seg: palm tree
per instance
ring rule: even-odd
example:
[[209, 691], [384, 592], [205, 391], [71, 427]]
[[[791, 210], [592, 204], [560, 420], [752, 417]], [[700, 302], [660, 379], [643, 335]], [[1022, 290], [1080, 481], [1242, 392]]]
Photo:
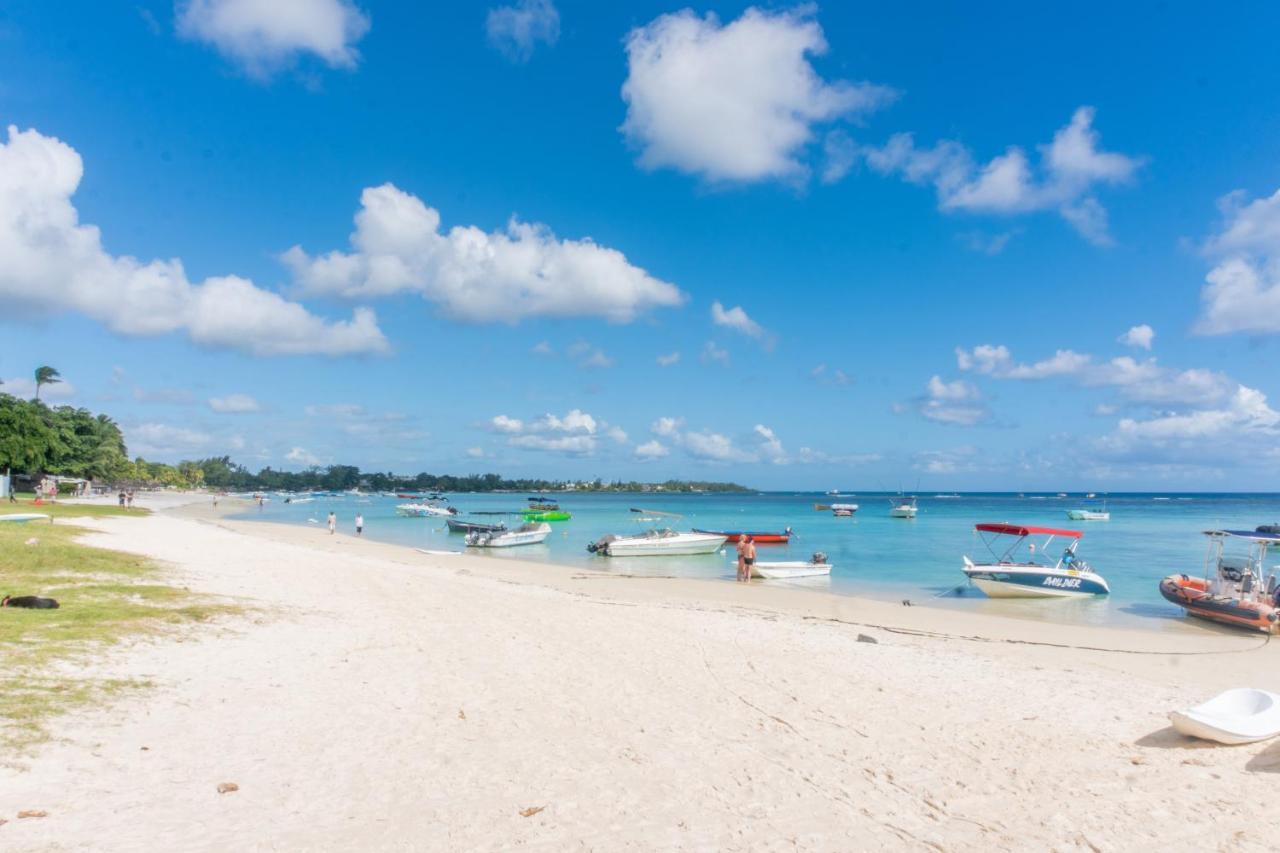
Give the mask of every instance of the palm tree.
[[35, 399], [39, 401], [40, 390], [43, 385], [52, 384], [61, 382], [60, 373], [57, 369], [47, 366], [41, 366], [35, 369], [34, 375], [36, 386], [36, 392]]

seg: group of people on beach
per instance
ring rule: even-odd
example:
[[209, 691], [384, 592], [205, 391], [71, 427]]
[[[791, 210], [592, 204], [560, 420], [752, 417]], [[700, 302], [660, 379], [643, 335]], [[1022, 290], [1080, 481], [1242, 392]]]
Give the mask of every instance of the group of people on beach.
[[746, 582], [750, 580], [752, 569], [756, 559], [756, 547], [753, 536], [747, 535], [740, 537], [736, 545], [737, 559], [737, 581]]
[[122, 490], [117, 494], [118, 504], [120, 507], [132, 509], [134, 500], [134, 491], [129, 491]]

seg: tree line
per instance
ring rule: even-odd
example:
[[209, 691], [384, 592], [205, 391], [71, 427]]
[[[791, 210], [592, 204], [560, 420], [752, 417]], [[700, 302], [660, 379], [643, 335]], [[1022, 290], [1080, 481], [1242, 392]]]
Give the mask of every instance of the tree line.
[[617, 480], [608, 482], [598, 479], [586, 482], [529, 478], [508, 479], [492, 473], [461, 476], [432, 474], [398, 475], [391, 472], [364, 472], [352, 465], [315, 466], [299, 472], [277, 470], [268, 466], [255, 473], [226, 456], [181, 461], [176, 465], [129, 458], [123, 431], [111, 417], [68, 405], [51, 407], [37, 398], [41, 387], [59, 381], [56, 369], [44, 367], [36, 371], [36, 398], [28, 401], [0, 391], [0, 471], [31, 476], [54, 475], [88, 479], [107, 486], [166, 486], [234, 491], [340, 491], [358, 488], [371, 491], [406, 492], [558, 491], [571, 488], [581, 491], [621, 491], [714, 492], [747, 491], [735, 483], [673, 480], [657, 484]]

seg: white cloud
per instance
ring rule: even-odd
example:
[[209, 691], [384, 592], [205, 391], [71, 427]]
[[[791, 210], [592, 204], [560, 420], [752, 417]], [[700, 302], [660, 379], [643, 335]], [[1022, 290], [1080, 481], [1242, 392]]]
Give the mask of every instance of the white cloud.
[[1259, 451], [1273, 446], [1280, 435], [1280, 414], [1270, 407], [1264, 394], [1257, 390], [1241, 385], [1219, 408], [1198, 408], [1162, 413], [1147, 419], [1123, 418], [1113, 432], [1099, 441], [1097, 447], [1104, 457], [1133, 462], [1190, 465], [1214, 464], [1221, 460], [1233, 459], [1255, 465], [1265, 462], [1268, 455], [1274, 457], [1274, 451]]
[[1121, 343], [1131, 347], [1147, 350], [1151, 350], [1156, 331], [1148, 324], [1142, 324], [1132, 327], [1116, 340]]
[[937, 423], [959, 426], [973, 426], [990, 420], [990, 412], [976, 386], [962, 379], [946, 382], [936, 375], [927, 382], [925, 395], [917, 400], [917, 409], [922, 416]]
[[651, 460], [665, 457], [669, 455], [669, 449], [657, 440], [651, 440], [636, 447], [634, 453], [635, 457], [642, 460]]
[[753, 427], [753, 431], [759, 442], [759, 452], [763, 458], [775, 464], [788, 464], [790, 460], [781, 441], [772, 429], [762, 424], [758, 424]]
[[575, 361], [580, 368], [587, 369], [605, 369], [615, 366], [615, 361], [602, 350], [583, 341], [579, 341], [571, 345], [566, 351], [568, 356]]
[[499, 414], [490, 420], [490, 428], [507, 436], [507, 444], [511, 447], [544, 451], [576, 456], [594, 454], [598, 444], [598, 434], [602, 430], [615, 441], [626, 441], [625, 433], [615, 428], [610, 428], [589, 414], [578, 409], [572, 409], [562, 417], [549, 413], [529, 422]]
[[512, 5], [490, 9], [486, 19], [486, 31], [490, 44], [501, 52], [512, 62], [523, 63], [529, 60], [539, 42], [553, 46], [559, 38], [560, 30], [559, 14], [551, 0], [519, 0]]
[[854, 380], [843, 369], [828, 370], [828, 366], [824, 363], [818, 365], [810, 371], [810, 377], [820, 384], [843, 386], [852, 384]]
[[493, 429], [499, 432], [512, 434], [522, 432], [524, 428], [523, 420], [511, 418], [505, 415], [500, 414], [492, 418], [490, 423]]
[[689, 9], [663, 15], [631, 31], [626, 40], [628, 74], [621, 93], [629, 108], [621, 131], [640, 152], [639, 164], [646, 169], [670, 167], [715, 181], [798, 180], [808, 176], [804, 153], [814, 138], [814, 125], [867, 113], [890, 101], [893, 95], [890, 89], [865, 83], [822, 80], [808, 59], [826, 52], [827, 44], [809, 6], [776, 13], [751, 7], [734, 21], [724, 25], [712, 12], [701, 18]]
[[923, 451], [915, 455], [913, 466], [916, 470], [935, 475], [948, 475], [969, 472], [976, 470], [973, 459], [977, 452], [975, 448], [969, 447], [962, 447], [951, 450], [931, 451]]
[[286, 454], [285, 459], [290, 462], [309, 467], [321, 465], [322, 460], [314, 454], [304, 448], [295, 446]]
[[482, 459], [488, 457], [483, 447], [475, 446], [469, 448], [465, 451], [467, 456], [474, 459]]
[[263, 78], [307, 54], [313, 55], [331, 67], [353, 69], [360, 58], [355, 46], [370, 28], [369, 17], [348, 0], [178, 0], [176, 22], [178, 33], [186, 38], [210, 44], [226, 57], [238, 64], [251, 76]]
[[959, 235], [959, 239], [965, 247], [972, 251], [989, 256], [999, 255], [1018, 232], [1014, 230], [1009, 230], [990, 235], [977, 231], [970, 231]]
[[331, 322], [311, 314], [306, 308], [237, 276], [212, 277], [199, 284], [190, 282], [179, 259], [144, 262], [129, 256], [112, 256], [104, 250], [98, 228], [80, 223], [72, 199], [84, 172], [81, 159], [74, 149], [57, 139], [9, 126], [7, 144], [0, 143], [0, 283], [0, 296], [13, 313], [46, 314], [73, 311], [101, 322], [116, 333], [129, 336], [151, 336], [181, 331], [200, 346], [235, 349], [257, 355], [311, 354], [344, 355], [387, 351], [388, 346], [371, 310], [357, 307], [351, 320]]
[[323, 405], [309, 405], [304, 408], [305, 414], [310, 417], [323, 417], [338, 418], [359, 416], [365, 413], [364, 407], [357, 404], [325, 404]]
[[709, 431], [683, 433], [681, 437], [681, 444], [690, 455], [700, 460], [716, 462], [748, 462], [757, 461], [755, 456], [738, 448], [730, 438], [722, 434]]
[[544, 356], [549, 356], [554, 355], [554, 350], [547, 341], [542, 341], [531, 348], [530, 352], [535, 355]]
[[1036, 380], [1059, 377], [1070, 379], [1085, 387], [1110, 387], [1134, 402], [1166, 404], [1181, 402], [1204, 405], [1220, 402], [1232, 394], [1238, 385], [1224, 374], [1206, 369], [1179, 370], [1161, 367], [1153, 357], [1140, 362], [1129, 356], [1120, 356], [1101, 363], [1092, 356], [1069, 350], [1058, 350], [1052, 357], [1031, 364], [1017, 363], [1006, 346], [981, 345], [969, 350], [956, 348], [957, 363], [960, 369], [1001, 379]]
[[884, 146], [863, 148], [863, 156], [870, 167], [885, 174], [898, 174], [911, 183], [934, 185], [941, 210], [1003, 214], [1007, 215], [1054, 209], [1086, 239], [1098, 245], [1110, 245], [1106, 211], [1093, 194], [1098, 186], [1123, 184], [1131, 181], [1144, 160], [1099, 149], [1099, 135], [1093, 128], [1094, 108], [1082, 106], [1075, 111], [1070, 122], [1056, 132], [1051, 143], [1040, 146], [1038, 169], [1033, 167], [1024, 149], [1014, 146], [980, 167], [968, 149], [956, 142], [944, 140], [929, 148], [917, 148], [911, 134], [895, 134]]
[[651, 430], [655, 435], [667, 437], [673, 437], [677, 435], [684, 422], [684, 418], [666, 417], [659, 417], [651, 426]]
[[386, 183], [363, 191], [351, 241], [353, 252], [334, 251], [313, 258], [296, 245], [281, 256], [301, 288], [308, 293], [349, 297], [380, 297], [406, 292], [417, 293], [453, 317], [472, 322], [513, 324], [530, 317], [598, 317], [624, 324], [650, 308], [681, 306], [685, 297], [676, 287], [629, 263], [622, 253], [589, 240], [559, 240], [546, 226], [511, 220], [504, 231], [490, 233], [473, 226], [456, 226], [442, 233], [440, 213], [414, 196]]
[[657, 356], [657, 362], [660, 366], [665, 367], [672, 366], [676, 364], [680, 361], [681, 355], [679, 351], [674, 351], [670, 353]]
[[[33, 399], [36, 394], [36, 384], [33, 378], [21, 377], [13, 377], [0, 380], [0, 393], [9, 394], [20, 399]], [[74, 385], [64, 380], [58, 382], [42, 386], [40, 390], [40, 397], [42, 401], [49, 402], [72, 399], [77, 393]]]
[[149, 422], [130, 427], [125, 430], [125, 436], [130, 453], [136, 456], [173, 459], [181, 456], [209, 451], [215, 443], [213, 436], [199, 430], [161, 423]]
[[709, 364], [718, 363], [725, 367], [729, 367], [731, 363], [730, 355], [728, 351], [719, 347], [713, 341], [707, 341], [700, 355], [700, 361], [704, 364]]
[[1242, 190], [1225, 195], [1218, 203], [1224, 220], [1219, 231], [1206, 242], [1203, 252], [1216, 262], [1206, 277], [1206, 284], [1201, 293], [1202, 311], [1193, 329], [1197, 334], [1216, 335], [1237, 333], [1254, 334], [1280, 334], [1280, 190], [1269, 197], [1250, 200]]
[[609, 426], [604, 429], [604, 433], [617, 444], [624, 445], [628, 442], [629, 437], [625, 430], [616, 426]]
[[767, 349], [772, 349], [774, 342], [773, 337], [759, 324], [750, 317], [741, 306], [736, 306], [727, 310], [720, 301], [715, 301], [711, 308], [711, 318], [714, 325], [731, 329], [753, 338], [761, 341]]
[[251, 413], [260, 411], [261, 407], [256, 399], [246, 394], [235, 393], [219, 398], [210, 398], [207, 402], [213, 411], [221, 413]]

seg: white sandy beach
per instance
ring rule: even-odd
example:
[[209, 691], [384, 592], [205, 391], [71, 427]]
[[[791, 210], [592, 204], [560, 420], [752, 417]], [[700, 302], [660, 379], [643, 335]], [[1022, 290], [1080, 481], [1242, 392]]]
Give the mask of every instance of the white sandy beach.
[[[508, 560], [433, 556], [311, 529], [217, 520], [204, 507], [146, 517], [94, 519], [91, 543], [157, 557], [192, 590], [240, 598], [256, 611], [188, 634], [110, 651], [100, 674], [150, 679], [154, 688], [99, 710], [58, 720], [56, 741], [0, 770], [0, 850], [179, 850], [638, 849], [1275, 849], [1266, 796], [1280, 771], [1280, 744], [1226, 748], [1187, 741], [1169, 730], [1165, 714], [1235, 685], [1280, 689], [1280, 643], [1263, 647], [1263, 638], [1208, 629], [1158, 632], [1066, 627], [732, 583], [620, 577]], [[16, 819], [24, 808], [48, 811], [45, 818]], [[1086, 651], [1026, 641], [1128, 650]], [[972, 639], [920, 636], [920, 629]]]

